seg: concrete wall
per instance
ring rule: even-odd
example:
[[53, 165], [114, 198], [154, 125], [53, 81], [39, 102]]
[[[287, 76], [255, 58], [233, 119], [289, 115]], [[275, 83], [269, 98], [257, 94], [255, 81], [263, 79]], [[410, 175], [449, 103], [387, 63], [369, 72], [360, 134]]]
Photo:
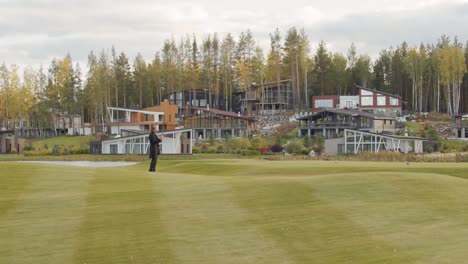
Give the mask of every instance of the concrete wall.
[[389, 132], [393, 134], [394, 133], [396, 132], [396, 120], [381, 120], [377, 119], [375, 120], [374, 121], [374, 128], [373, 128], [375, 133], [380, 133], [383, 131]]
[[326, 139], [325, 142], [325, 147], [324, 154], [329, 155], [334, 155], [338, 154], [338, 144], [344, 144], [345, 142], [344, 138], [337, 138], [333, 139]]

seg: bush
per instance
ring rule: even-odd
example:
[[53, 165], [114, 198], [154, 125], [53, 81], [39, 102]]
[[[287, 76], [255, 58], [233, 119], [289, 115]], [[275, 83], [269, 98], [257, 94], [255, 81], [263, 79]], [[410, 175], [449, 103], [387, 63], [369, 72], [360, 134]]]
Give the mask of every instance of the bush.
[[216, 153], [217, 149], [217, 148], [213, 146], [208, 148], [208, 153]]
[[311, 137], [309, 135], [305, 135], [304, 138], [304, 147], [309, 148], [311, 147], [312, 143]]
[[433, 147], [428, 145], [426, 146], [424, 146], [423, 151], [426, 153], [433, 153], [434, 151]]
[[51, 154], [55, 156], [58, 156], [60, 154], [59, 151], [59, 147], [58, 145], [54, 145], [52, 149], [52, 150]]
[[303, 147], [303, 145], [297, 142], [290, 142], [286, 147], [286, 151], [291, 154], [301, 154]]
[[33, 146], [30, 144], [25, 146], [24, 145], [23, 151], [30, 151], [35, 150]]
[[260, 149], [261, 147], [265, 146], [265, 140], [263, 138], [259, 137], [256, 137], [252, 139], [251, 138], [250, 143], [251, 147], [256, 150], [256, 149]]
[[70, 149], [69, 153], [73, 155], [76, 154], [89, 154], [89, 148], [83, 148], [81, 149]]
[[68, 148], [66, 148], [64, 149], [62, 154], [65, 155], [69, 155], [70, 154], [70, 150], [69, 152]]
[[280, 144], [275, 144], [270, 147], [270, 151], [276, 153], [282, 152], [283, 148]]
[[246, 149], [250, 146], [250, 143], [248, 139], [246, 138], [234, 138], [229, 140], [228, 145], [229, 149], [232, 150], [236, 151]]
[[258, 151], [254, 150], [242, 150], [241, 153], [242, 156], [255, 156], [259, 155]]
[[200, 153], [200, 148], [198, 147], [193, 147], [192, 149], [192, 153]]
[[209, 146], [206, 144], [202, 144], [201, 147], [200, 151], [202, 152], [200, 153], [207, 153], [208, 151]]

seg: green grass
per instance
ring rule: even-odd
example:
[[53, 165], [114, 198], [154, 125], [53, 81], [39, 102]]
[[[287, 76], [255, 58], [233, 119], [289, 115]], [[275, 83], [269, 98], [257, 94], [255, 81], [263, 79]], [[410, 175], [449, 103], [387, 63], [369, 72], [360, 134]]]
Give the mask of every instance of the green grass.
[[46, 145], [50, 148], [51, 148], [55, 145], [72, 146], [77, 149], [82, 148], [89, 148], [89, 144], [87, 143], [93, 138], [90, 136], [59, 136], [57, 137], [53, 137], [45, 139], [38, 140], [33, 142], [32, 146], [36, 148], [43, 148], [45, 144]]
[[160, 160], [157, 174], [147, 173], [148, 160], [133, 166], [110, 168], [85, 168], [0, 161], [0, 263], [463, 263], [468, 257], [468, 211], [465, 204], [468, 198], [468, 163], [349, 162], [335, 161], [271, 161], [255, 159], [214, 159], [210, 160]]

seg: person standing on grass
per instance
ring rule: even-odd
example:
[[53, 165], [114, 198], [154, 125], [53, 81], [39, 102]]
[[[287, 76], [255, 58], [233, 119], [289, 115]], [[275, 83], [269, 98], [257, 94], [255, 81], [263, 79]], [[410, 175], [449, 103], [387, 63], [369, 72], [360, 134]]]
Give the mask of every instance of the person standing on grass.
[[151, 160], [149, 171], [151, 172], [155, 172], [158, 154], [159, 154], [159, 144], [161, 141], [161, 140], [155, 133], [156, 129], [155, 126], [151, 126], [151, 131], [149, 135], [150, 147], [149, 157]]

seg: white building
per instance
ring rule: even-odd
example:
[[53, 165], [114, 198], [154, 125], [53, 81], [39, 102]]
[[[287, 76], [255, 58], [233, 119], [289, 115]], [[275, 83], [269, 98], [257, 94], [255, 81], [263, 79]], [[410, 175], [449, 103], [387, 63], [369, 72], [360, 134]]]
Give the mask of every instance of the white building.
[[[144, 132], [135, 132], [132, 135], [114, 138], [114, 139], [103, 140], [101, 144], [101, 154], [149, 154], [149, 134]], [[160, 154], [192, 154], [193, 141], [192, 136], [193, 134], [191, 129], [183, 129], [181, 130], [176, 130], [157, 133], [158, 136], [162, 137], [162, 142], [160, 146]]]

